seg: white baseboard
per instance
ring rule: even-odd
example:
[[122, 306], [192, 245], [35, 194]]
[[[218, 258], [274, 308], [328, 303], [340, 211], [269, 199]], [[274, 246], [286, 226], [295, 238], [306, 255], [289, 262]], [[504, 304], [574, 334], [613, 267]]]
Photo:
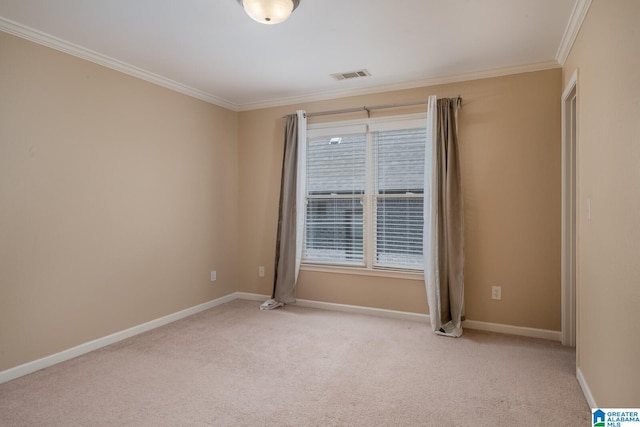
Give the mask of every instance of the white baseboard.
[[234, 294], [230, 294], [219, 298], [142, 324], [77, 346], [46, 357], [11, 368], [0, 372], [0, 384], [10, 381], [17, 378], [74, 358], [123, 340], [142, 333], [203, 311], [233, 300], [238, 297]]
[[[20, 377], [71, 359], [142, 333], [217, 306], [238, 299], [257, 301], [265, 301], [271, 298], [267, 295], [240, 292], [236, 292], [219, 298], [133, 327], [77, 346], [46, 357], [11, 368], [0, 372], [0, 384], [7, 382]], [[425, 314], [368, 307], [299, 299], [295, 304], [305, 307], [399, 319], [412, 320], [429, 323], [429, 315]], [[561, 332], [477, 321], [468, 320], [462, 323], [465, 328], [560, 341], [561, 341]], [[578, 371], [578, 379], [588, 401], [592, 403], [593, 399], [579, 370]]]
[[294, 304], [300, 306], [326, 310], [337, 311], [358, 314], [363, 314], [391, 318], [422, 321], [428, 323], [429, 321], [429, 316], [425, 314], [392, 310], [377, 308], [341, 304], [299, 299]]
[[272, 297], [268, 295], [241, 292], [237, 292], [232, 295], [234, 295], [234, 299], [240, 299], [256, 301], [266, 301]]
[[[351, 313], [372, 315], [376, 316], [419, 321], [429, 323], [429, 315], [425, 314], [376, 308], [341, 304], [310, 300], [298, 299], [296, 305], [313, 308]], [[462, 323], [464, 328], [494, 332], [528, 337], [545, 339], [555, 341], [561, 341], [562, 337], [561, 331], [556, 331], [485, 322], [471, 320], [467, 320]], [[238, 298], [257, 301], [269, 299], [269, 296], [264, 295], [241, 293], [236, 293]]]
[[[362, 306], [358, 306], [333, 303], [311, 300], [297, 299], [294, 305], [319, 309], [344, 312], [358, 314], [364, 314], [383, 317], [412, 320], [417, 320], [429, 322], [429, 316], [425, 314], [391, 310]], [[267, 295], [239, 292], [233, 294], [240, 299], [255, 301], [266, 301], [272, 297]]]
[[562, 335], [561, 331], [546, 330], [533, 328], [486, 322], [470, 320], [465, 320], [462, 324], [464, 328], [494, 332], [506, 334], [551, 340], [560, 342], [562, 339]]
[[589, 405], [592, 409], [600, 407], [596, 403], [584, 376], [579, 367], [576, 370], [576, 375], [578, 382]]

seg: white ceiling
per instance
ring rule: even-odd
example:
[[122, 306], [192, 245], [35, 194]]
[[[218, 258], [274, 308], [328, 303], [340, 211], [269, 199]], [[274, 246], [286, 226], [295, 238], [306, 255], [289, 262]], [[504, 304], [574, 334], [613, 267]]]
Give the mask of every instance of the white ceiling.
[[[0, 29], [114, 68], [235, 110], [241, 110], [392, 89], [421, 86], [428, 82], [460, 79], [526, 70], [557, 67], [573, 23], [580, 0], [304, 0], [288, 20], [278, 25], [264, 25], [251, 20], [235, 0], [0, 0]], [[336, 82], [329, 74], [366, 68], [373, 76]]]

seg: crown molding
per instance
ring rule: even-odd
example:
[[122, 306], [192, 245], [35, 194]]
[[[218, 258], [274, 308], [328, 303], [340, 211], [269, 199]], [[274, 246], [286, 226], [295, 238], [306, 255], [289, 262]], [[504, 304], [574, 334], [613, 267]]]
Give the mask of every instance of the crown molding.
[[5, 32], [36, 43], [71, 55], [97, 64], [149, 82], [206, 102], [238, 112], [238, 106], [226, 100], [159, 75], [80, 46], [61, 39], [10, 20], [0, 17], [0, 31]]
[[565, 66], [564, 65], [574, 43], [591, 4], [592, 0], [577, 0], [562, 38], [560, 45], [556, 54], [556, 59], [561, 66]]
[[417, 88], [474, 80], [506, 76], [508, 75], [539, 71], [560, 68], [560, 64], [555, 60], [491, 69], [467, 73], [440, 76], [418, 80], [370, 87], [344, 90], [330, 91], [324, 91], [298, 96], [282, 98], [261, 102], [243, 104], [239, 105], [238, 111], [246, 111], [267, 108], [284, 106], [308, 102], [327, 100], [352, 96], [368, 95], [385, 92]]
[[[355, 89], [322, 91], [298, 96], [278, 98], [269, 100], [243, 104], [236, 104], [211, 94], [118, 60], [7, 19], [0, 16], [0, 30], [19, 37], [123, 73], [212, 104], [234, 111], [245, 111], [341, 98], [425, 87], [474, 80], [498, 77], [515, 74], [553, 69], [561, 67], [561, 62], [554, 60], [478, 71], [458, 74], [437, 76], [418, 80]], [[568, 36], [569, 28], [574, 28], [575, 33], [570, 43], [574, 40], [591, 0], [578, 0], [570, 23], [563, 39], [563, 46]]]

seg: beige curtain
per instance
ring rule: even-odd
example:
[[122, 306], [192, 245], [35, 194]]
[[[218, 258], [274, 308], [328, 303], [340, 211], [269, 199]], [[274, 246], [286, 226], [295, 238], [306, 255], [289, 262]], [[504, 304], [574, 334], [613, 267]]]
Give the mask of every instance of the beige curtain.
[[461, 336], [464, 317], [464, 236], [463, 203], [461, 184], [458, 138], [457, 113], [461, 103], [461, 98], [437, 100], [430, 96], [428, 109], [427, 130], [427, 144], [425, 168], [425, 224], [424, 235], [425, 279], [432, 329], [439, 334], [456, 337]]
[[295, 114], [287, 115], [285, 125], [284, 154], [282, 168], [279, 210], [274, 269], [274, 283], [272, 298], [262, 304], [260, 309], [271, 309], [295, 302], [295, 288], [300, 265], [302, 246], [302, 234], [304, 227], [304, 191], [306, 186], [305, 181], [304, 165], [306, 161], [306, 113], [301, 110]]

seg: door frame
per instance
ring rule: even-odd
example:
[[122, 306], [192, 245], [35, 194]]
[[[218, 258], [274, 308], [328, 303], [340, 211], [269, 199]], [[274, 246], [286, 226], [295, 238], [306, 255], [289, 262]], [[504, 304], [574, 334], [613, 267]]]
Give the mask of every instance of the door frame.
[[562, 338], [562, 345], [576, 347], [578, 324], [578, 307], [577, 302], [578, 290], [577, 269], [578, 259], [578, 193], [578, 116], [578, 70], [576, 70], [569, 80], [562, 94], [562, 226], [561, 252]]

